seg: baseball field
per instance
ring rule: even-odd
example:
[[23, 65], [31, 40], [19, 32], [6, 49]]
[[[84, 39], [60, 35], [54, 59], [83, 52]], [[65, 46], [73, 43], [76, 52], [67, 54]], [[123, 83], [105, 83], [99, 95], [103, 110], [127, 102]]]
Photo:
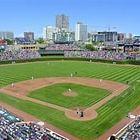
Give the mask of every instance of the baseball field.
[[[110, 64], [97, 63], [80, 61], [50, 61], [48, 62], [38, 62], [21, 64], [3, 65], [0, 66], [0, 101], [32, 115], [41, 120], [45, 121], [70, 134], [83, 140], [92, 140], [96, 139], [123, 118], [131, 111], [140, 105], [140, 66], [134, 66]], [[91, 108], [89, 107], [93, 106], [98, 115], [94, 119], [83, 121], [71, 119], [67, 116], [63, 110], [74, 109], [78, 107], [84, 109]], [[121, 86], [128, 86], [123, 92], [113, 93], [117, 91], [117, 87]], [[18, 88], [14, 90], [16, 94], [12, 96], [13, 92], [10, 89], [11, 83], [14, 83], [16, 88], [16, 82]], [[110, 96], [110, 98], [103, 103], [97, 104]], [[72, 91], [72, 94], [67, 93], [69, 89]], [[7, 91], [9, 90], [10, 92], [3, 92], [5, 87]], [[35, 84], [30, 90], [30, 85]], [[112, 88], [108, 86], [112, 84]], [[19, 96], [21, 93], [21, 97], [17, 96], [18, 93]], [[78, 79], [72, 79], [76, 77]], [[24, 84], [25, 88], [22, 88]], [[96, 80], [89, 81], [93, 79]], [[32, 76], [34, 79], [33, 81]]]

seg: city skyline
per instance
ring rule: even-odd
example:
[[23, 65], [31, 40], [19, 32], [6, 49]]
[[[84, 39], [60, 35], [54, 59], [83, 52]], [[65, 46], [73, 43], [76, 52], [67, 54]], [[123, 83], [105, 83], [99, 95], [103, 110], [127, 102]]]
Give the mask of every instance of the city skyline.
[[91, 31], [102, 30], [108, 30], [109, 27], [114, 28], [112, 27], [116, 27], [116, 30], [119, 32], [133, 33], [135, 35], [139, 35], [140, 31], [138, 23], [140, 22], [139, 19], [138, 11], [140, 2], [137, 0], [129, 1], [131, 0], [126, 0], [122, 1], [120, 0], [116, 1], [108, 0], [87, 0], [81, 1], [79, 0], [75, 1], [73, 0], [69, 1], [59, 0], [61, 1], [54, 0], [50, 1], [42, 0], [35, 0], [37, 1], [29, 0], [1, 0], [1, 4], [2, 6], [0, 15], [3, 20], [1, 20], [0, 25], [0, 30], [3, 31], [13, 31], [15, 34], [15, 36], [23, 36], [23, 32], [29, 31], [31, 32], [35, 32], [35, 33], [38, 37], [43, 35], [42, 34], [42, 30], [44, 26], [50, 25], [55, 26], [55, 21], [56, 15], [63, 14], [69, 16], [70, 28], [70, 29], [74, 30], [75, 26], [78, 21], [83, 22], [83, 23], [88, 25], [88, 29]]

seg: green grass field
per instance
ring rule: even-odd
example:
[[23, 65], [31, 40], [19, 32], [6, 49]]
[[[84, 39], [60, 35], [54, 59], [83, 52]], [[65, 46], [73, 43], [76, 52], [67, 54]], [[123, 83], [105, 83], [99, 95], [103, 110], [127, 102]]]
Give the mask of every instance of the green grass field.
[[[102, 89], [85, 86], [76, 84], [69, 83], [65, 84], [64, 83], [62, 84], [56, 84], [43, 88], [36, 90], [30, 93], [28, 96], [34, 98], [47, 102], [61, 106], [68, 108], [79, 107], [87, 107], [91, 106], [97, 102], [98, 102], [102, 99], [109, 95], [109, 91]], [[63, 93], [67, 92], [69, 88], [78, 95], [76, 97], [72, 97], [64, 96]]]
[[126, 83], [128, 80], [131, 88], [135, 87], [135, 90], [129, 89], [119, 96], [114, 98], [105, 105], [99, 108], [97, 111], [99, 115], [95, 120], [84, 122], [74, 121], [69, 119], [65, 117], [64, 113], [51, 108], [49, 108], [30, 102], [21, 100], [8, 96], [4, 94], [0, 94], [0, 101], [2, 101], [28, 113], [31, 114], [44, 121], [47, 121], [52, 124], [59, 128], [76, 136], [84, 140], [91, 140], [95, 139], [105, 132], [124, 117], [128, 114], [127, 113], [139, 105], [140, 105], [140, 99], [139, 101], [140, 95], [140, 67], [115, 65], [107, 64], [94, 63], [73, 61], [62, 61], [58, 62], [50, 62], [48, 65], [48, 62], [38, 62], [34, 63], [22, 64], [10, 65], [0, 66], [0, 87], [16, 82], [25, 80], [29, 79], [33, 76], [36, 78], [44, 77], [65, 76], [70, 76], [71, 73], [78, 72], [77, 76], [82, 77], [99, 78], [111, 80], [123, 83]]

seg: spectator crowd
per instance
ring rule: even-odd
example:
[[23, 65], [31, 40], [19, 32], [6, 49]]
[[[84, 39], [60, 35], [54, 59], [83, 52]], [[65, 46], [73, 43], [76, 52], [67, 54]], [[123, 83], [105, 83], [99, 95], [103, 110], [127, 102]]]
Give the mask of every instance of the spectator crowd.
[[117, 138], [120, 140], [140, 140], [140, 117], [138, 117], [132, 124], [128, 125], [128, 126], [124, 132], [123, 130], [123, 133]]
[[77, 46], [73, 44], [54, 44], [52, 45], [47, 46], [45, 50], [49, 50], [60, 51], [72, 51], [73, 49], [73, 51], [77, 50], [81, 50], [82, 49]]
[[64, 54], [65, 57], [76, 58], [76, 57], [79, 58], [83, 58], [94, 59], [98, 59], [113, 60], [119, 60], [134, 59], [138, 59], [140, 58], [140, 54], [133, 54], [121, 52], [109, 51], [65, 51]]
[[72, 58], [72, 57], [76, 58], [76, 57], [80, 58], [97, 59], [114, 60], [118, 61], [130, 59], [137, 60], [135, 59], [140, 59], [140, 53], [136, 54], [137, 53], [123, 52], [111, 51], [105, 50], [91, 51], [85, 50], [87, 49], [82, 49], [76, 45], [74, 44], [52, 44], [54, 45], [50, 45], [45, 48], [45, 51], [50, 52], [48, 51], [53, 51], [55, 55], [56, 50], [57, 51], [63, 51], [64, 53], [64, 57], [68, 57]]
[[6, 50], [0, 52], [0, 61], [15, 60], [24, 60], [29, 59], [40, 58], [40, 54], [36, 51], [32, 50], [16, 50], [12, 49], [14, 50], [10, 49], [6, 49]]
[[38, 123], [34, 122], [24, 122], [19, 118], [10, 113], [6, 110], [2, 108], [0, 108], [0, 140], [68, 140], [68, 139], [52, 131], [47, 128], [45, 128]]
[[80, 58], [97, 59], [101, 59], [118, 61], [130, 59], [133, 60], [140, 60], [140, 53], [121, 52], [113, 51], [100, 50], [96, 51], [89, 51], [85, 49], [82, 49], [76, 45], [72, 44], [67, 44], [69, 45], [63, 44], [53, 44], [55, 45], [50, 45], [43, 49], [43, 52], [32, 50], [8, 49], [10, 48], [3, 50], [4, 49], [0, 49], [4, 51], [0, 51], [0, 61], [17, 60], [25, 60], [29, 59], [40, 58], [42, 53], [51, 54], [59, 54], [59, 52], [65, 56], [63, 57], [70, 58]]

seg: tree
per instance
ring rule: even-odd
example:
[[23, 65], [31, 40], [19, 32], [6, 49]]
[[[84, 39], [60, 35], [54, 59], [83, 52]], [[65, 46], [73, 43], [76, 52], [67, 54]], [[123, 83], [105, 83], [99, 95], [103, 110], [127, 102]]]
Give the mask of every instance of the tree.
[[5, 39], [5, 40], [7, 43], [7, 45], [13, 45], [14, 43], [14, 41], [9, 39]]
[[39, 38], [35, 41], [40, 44], [44, 44], [46, 42], [42, 39], [44, 38]]
[[94, 51], [98, 50], [92, 45], [94, 44], [86, 44], [86, 46], [85, 46], [87, 50]]

